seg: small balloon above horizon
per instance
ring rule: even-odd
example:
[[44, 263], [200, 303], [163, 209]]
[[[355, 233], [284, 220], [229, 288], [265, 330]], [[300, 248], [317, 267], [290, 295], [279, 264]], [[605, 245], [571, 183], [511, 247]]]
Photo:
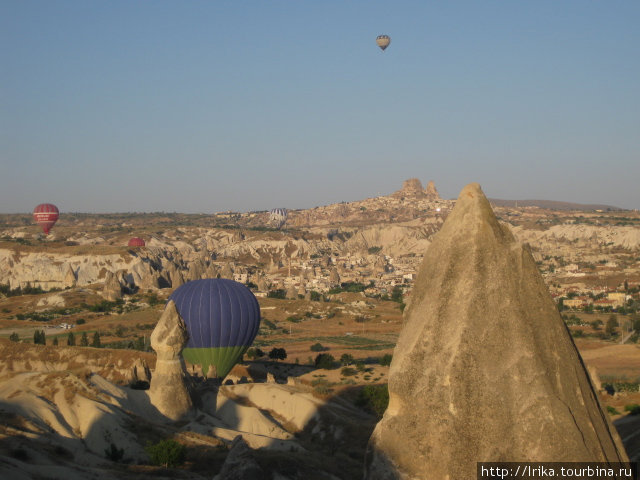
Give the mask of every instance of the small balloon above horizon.
[[391, 41], [391, 38], [387, 35], [379, 35], [376, 39], [376, 44], [384, 51], [389, 45]]

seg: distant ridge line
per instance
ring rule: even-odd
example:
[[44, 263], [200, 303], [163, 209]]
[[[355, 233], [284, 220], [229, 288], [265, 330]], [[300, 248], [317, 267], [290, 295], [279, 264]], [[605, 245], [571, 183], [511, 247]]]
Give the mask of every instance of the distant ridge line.
[[503, 207], [515, 207], [517, 202], [517, 207], [537, 207], [546, 209], [559, 210], [625, 210], [615, 206], [599, 204], [584, 204], [568, 202], [548, 200], [511, 200], [488, 198], [492, 205]]

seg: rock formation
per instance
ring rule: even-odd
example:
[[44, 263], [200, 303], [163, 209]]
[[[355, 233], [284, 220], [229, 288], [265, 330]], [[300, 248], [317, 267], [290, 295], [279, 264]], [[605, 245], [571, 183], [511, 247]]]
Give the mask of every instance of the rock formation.
[[220, 272], [220, 278], [228, 279], [233, 280], [234, 270], [231, 264], [231, 262], [227, 262], [222, 268]]
[[336, 267], [333, 267], [330, 272], [329, 279], [329, 281], [332, 286], [339, 285], [341, 280], [340, 276]]
[[184, 278], [181, 271], [175, 264], [171, 264], [168, 268], [168, 275], [172, 288], [177, 288], [185, 283]]
[[267, 475], [257, 462], [253, 454], [251, 449], [244, 440], [242, 436], [238, 435], [234, 439], [226, 459], [218, 475], [213, 479], [218, 480], [264, 480], [271, 478], [271, 474]]
[[293, 300], [298, 299], [298, 294], [295, 285], [291, 284], [286, 291], [286, 298], [289, 299]]
[[198, 280], [202, 278], [205, 278], [206, 266], [202, 259], [198, 259], [190, 263], [186, 278], [187, 281], [191, 281]]
[[188, 389], [186, 379], [186, 370], [183, 357], [181, 353], [188, 340], [188, 333], [185, 325], [177, 310], [173, 301], [168, 301], [164, 311], [150, 337], [151, 346], [157, 355], [156, 367], [150, 382], [149, 396], [152, 404], [164, 415], [173, 420], [182, 419], [192, 409], [192, 401]]
[[425, 193], [430, 200], [439, 200], [440, 198], [439, 194], [435, 186], [435, 184], [432, 180], [430, 181], [429, 181], [425, 190]]
[[114, 301], [118, 300], [122, 298], [122, 289], [120, 284], [116, 276], [113, 272], [107, 270], [105, 282], [102, 292], [102, 296], [108, 301]]
[[393, 193], [392, 195], [398, 197], [422, 197], [426, 194], [419, 179], [415, 178], [410, 178], [412, 179], [405, 180], [401, 189]]
[[72, 288], [76, 286], [76, 281], [77, 281], [75, 273], [73, 269], [70, 264], [67, 264], [66, 268], [66, 272], [64, 276], [63, 285], [66, 288]]
[[427, 251], [413, 291], [411, 303], [405, 311], [405, 322], [396, 346], [389, 374], [389, 406], [370, 439], [365, 468], [365, 479], [476, 479], [476, 461], [584, 461], [613, 462], [628, 461], [620, 440], [601, 408], [580, 356], [562, 320], [528, 249], [517, 242], [506, 226], [500, 225], [478, 184], [470, 184], [463, 189], [453, 211]]

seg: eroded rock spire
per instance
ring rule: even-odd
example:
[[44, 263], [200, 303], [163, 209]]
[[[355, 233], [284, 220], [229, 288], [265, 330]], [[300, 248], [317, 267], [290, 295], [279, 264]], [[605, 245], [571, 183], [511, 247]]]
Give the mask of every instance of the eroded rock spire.
[[410, 479], [467, 479], [476, 477], [476, 462], [489, 461], [628, 461], [620, 440], [601, 408], [582, 361], [528, 249], [517, 242], [507, 227], [500, 225], [478, 184], [470, 184], [463, 189], [455, 207], [425, 255], [395, 350], [389, 376], [390, 404], [370, 440], [364, 477], [369, 480]]

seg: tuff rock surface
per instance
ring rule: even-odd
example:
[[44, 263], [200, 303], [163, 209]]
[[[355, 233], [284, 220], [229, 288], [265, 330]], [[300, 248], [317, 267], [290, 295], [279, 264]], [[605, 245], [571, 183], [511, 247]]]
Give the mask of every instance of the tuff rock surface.
[[188, 333], [185, 325], [177, 310], [173, 301], [169, 301], [150, 338], [151, 346], [157, 355], [156, 367], [151, 379], [149, 393], [151, 403], [164, 415], [172, 420], [178, 420], [186, 416], [191, 410], [193, 405], [186, 379], [186, 368], [182, 355], [182, 351], [188, 340]]
[[370, 439], [365, 468], [365, 478], [369, 480], [460, 479], [476, 478], [476, 461], [584, 461], [611, 462], [628, 461], [620, 439], [603, 412], [581, 358], [550, 296], [528, 248], [516, 242], [508, 228], [499, 223], [479, 185], [471, 184], [463, 189], [455, 207], [427, 251], [415, 284], [411, 301], [405, 312], [405, 321], [395, 349], [389, 375], [389, 406]]

